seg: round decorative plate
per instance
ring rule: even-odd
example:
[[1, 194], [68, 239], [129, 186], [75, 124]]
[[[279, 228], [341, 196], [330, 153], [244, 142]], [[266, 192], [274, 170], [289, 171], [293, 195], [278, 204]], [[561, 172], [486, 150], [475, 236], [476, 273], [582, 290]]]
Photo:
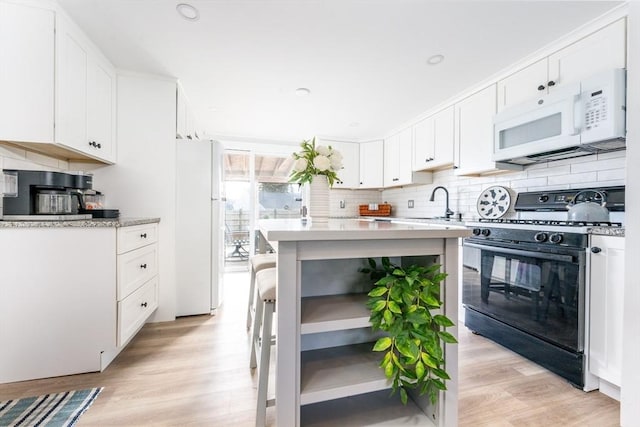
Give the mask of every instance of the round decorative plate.
[[477, 211], [482, 218], [495, 219], [499, 218], [506, 214], [511, 204], [511, 198], [510, 194], [506, 188], [501, 186], [492, 186], [483, 191], [478, 198], [477, 203]]

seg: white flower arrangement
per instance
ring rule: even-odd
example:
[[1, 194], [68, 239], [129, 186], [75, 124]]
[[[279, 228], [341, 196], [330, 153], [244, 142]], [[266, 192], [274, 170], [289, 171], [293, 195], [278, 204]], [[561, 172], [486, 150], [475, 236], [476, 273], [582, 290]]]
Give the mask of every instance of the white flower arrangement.
[[317, 175], [326, 175], [330, 186], [333, 186], [334, 182], [339, 180], [336, 171], [342, 169], [343, 165], [343, 158], [341, 153], [330, 146], [320, 145], [316, 146], [315, 136], [311, 141], [304, 141], [301, 143], [302, 151], [297, 153], [293, 153], [294, 163], [290, 178], [290, 182], [307, 183], [313, 182], [313, 177]]

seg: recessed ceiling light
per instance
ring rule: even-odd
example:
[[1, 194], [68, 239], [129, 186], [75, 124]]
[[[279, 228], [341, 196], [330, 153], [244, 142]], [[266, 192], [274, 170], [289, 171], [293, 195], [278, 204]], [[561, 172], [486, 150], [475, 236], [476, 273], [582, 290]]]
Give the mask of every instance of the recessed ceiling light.
[[185, 3], [181, 3], [176, 6], [176, 9], [180, 16], [187, 20], [191, 21], [195, 21], [199, 19], [199, 11], [193, 6], [189, 4]]
[[306, 88], [298, 88], [295, 90], [295, 94], [300, 97], [305, 97], [309, 95], [310, 95], [311, 92], [310, 89]]
[[444, 56], [441, 54], [435, 54], [437, 55], [433, 55], [427, 59], [427, 64], [432, 65], [436, 65], [440, 63], [444, 60]]

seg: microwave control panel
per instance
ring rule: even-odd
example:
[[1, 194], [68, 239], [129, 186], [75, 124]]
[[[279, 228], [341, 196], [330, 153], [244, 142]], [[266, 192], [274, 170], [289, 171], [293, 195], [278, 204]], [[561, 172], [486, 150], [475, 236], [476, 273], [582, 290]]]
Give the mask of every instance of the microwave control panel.
[[613, 69], [599, 74], [581, 82], [581, 98], [580, 103], [583, 111], [582, 118], [581, 143], [608, 142], [607, 149], [613, 149], [613, 141], [619, 141], [620, 148], [624, 148], [624, 139], [626, 135], [625, 117], [626, 113], [625, 103], [626, 81], [625, 69]]
[[607, 121], [607, 98], [601, 89], [591, 93], [589, 97], [585, 102], [585, 129], [590, 131], [593, 127], [597, 127], [602, 123]]

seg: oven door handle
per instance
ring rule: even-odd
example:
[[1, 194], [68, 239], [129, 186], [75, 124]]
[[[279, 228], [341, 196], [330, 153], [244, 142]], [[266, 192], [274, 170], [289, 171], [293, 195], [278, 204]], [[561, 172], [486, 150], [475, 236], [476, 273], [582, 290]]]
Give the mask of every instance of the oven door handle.
[[536, 252], [532, 251], [498, 247], [464, 242], [464, 246], [485, 250], [489, 250], [493, 252], [509, 255], [523, 256], [532, 258], [566, 262], [573, 263], [574, 261], [574, 257], [570, 255], [550, 254], [552, 253]]

